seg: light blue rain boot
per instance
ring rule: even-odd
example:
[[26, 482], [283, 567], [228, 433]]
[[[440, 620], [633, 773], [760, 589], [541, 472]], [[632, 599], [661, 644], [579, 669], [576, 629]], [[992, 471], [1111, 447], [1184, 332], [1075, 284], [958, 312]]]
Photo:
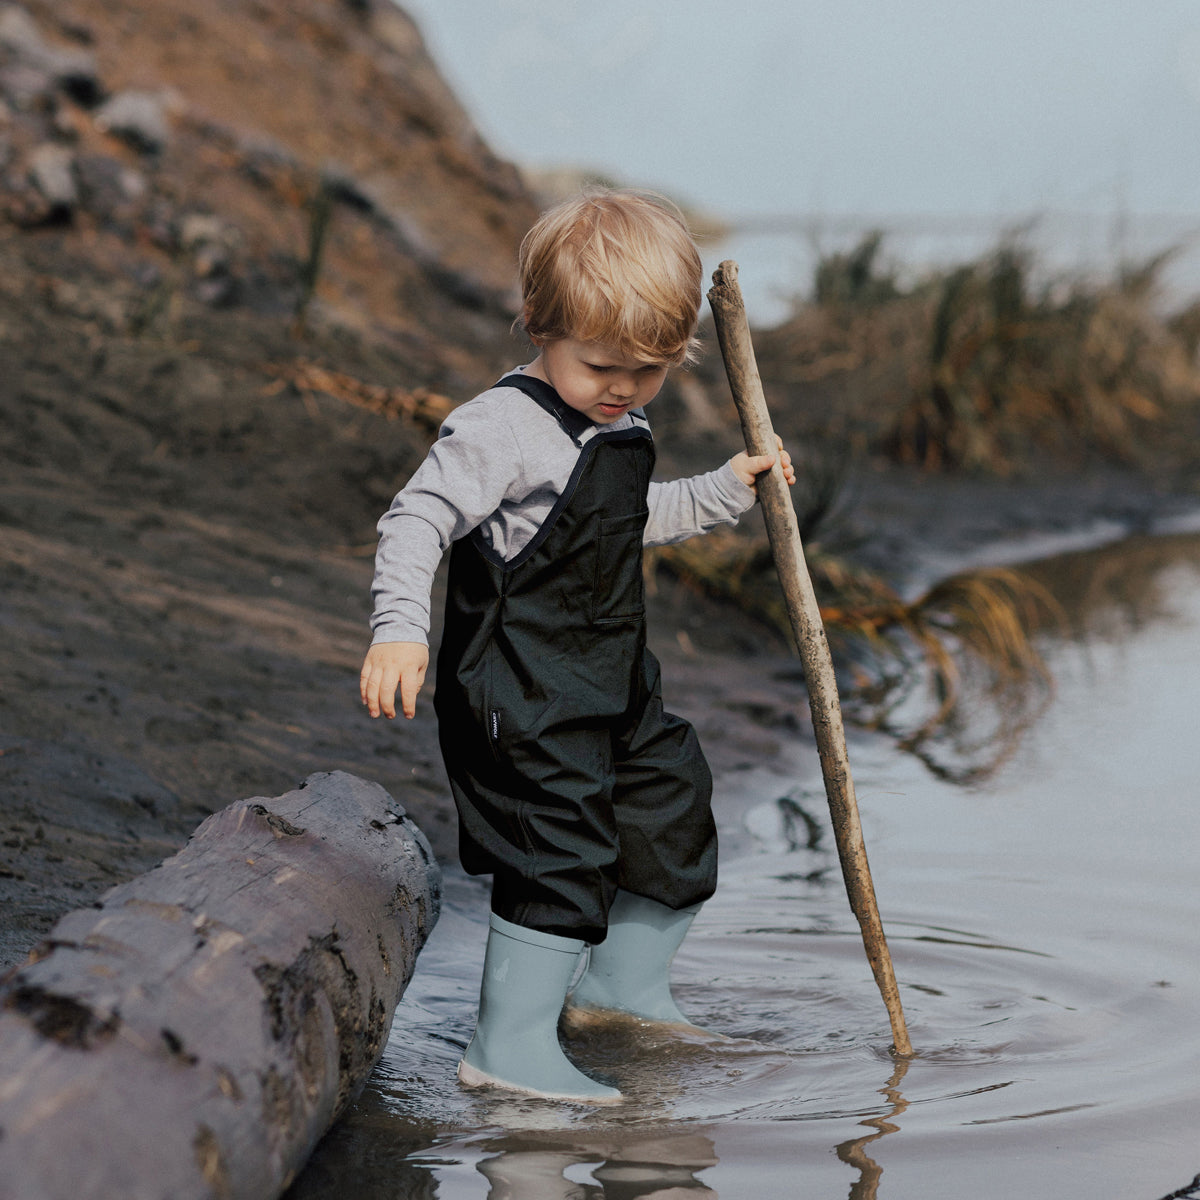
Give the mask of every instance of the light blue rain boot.
[[496, 1086], [553, 1099], [599, 1104], [620, 1103], [622, 1093], [588, 1078], [567, 1059], [559, 1044], [557, 1027], [564, 1000], [584, 942], [524, 928], [492, 914], [486, 952], [477, 1027], [458, 1068], [458, 1078], [467, 1087]]
[[670, 965], [700, 906], [679, 910], [620, 889], [609, 912], [607, 937], [601, 945], [590, 947], [587, 968], [569, 1000], [569, 1015], [577, 1018], [590, 1012], [617, 1011], [646, 1020], [695, 1027], [677, 1007], [670, 991]]

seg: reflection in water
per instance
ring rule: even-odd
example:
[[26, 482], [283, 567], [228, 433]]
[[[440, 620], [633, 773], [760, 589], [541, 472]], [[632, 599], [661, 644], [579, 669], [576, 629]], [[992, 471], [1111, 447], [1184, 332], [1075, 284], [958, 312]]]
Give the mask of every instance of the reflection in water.
[[1023, 733], [1050, 701], [1053, 684], [1036, 639], [1039, 633], [1059, 624], [1060, 612], [1051, 591], [1016, 569], [981, 569], [958, 574], [940, 582], [904, 610], [905, 619], [885, 637], [867, 634], [867, 649], [875, 653], [859, 666], [857, 685], [846, 693], [846, 712], [854, 724], [890, 735], [901, 749], [915, 756], [934, 776], [959, 784], [975, 782], [994, 772], [1014, 753]]
[[[889, 733], [901, 749], [914, 755], [935, 777], [960, 785], [975, 784], [993, 775], [1016, 753], [1025, 734], [1046, 712], [1054, 697], [1053, 679], [1036, 649], [1068, 637], [1083, 645], [1093, 641], [1119, 642], [1167, 614], [1172, 573], [1200, 559], [1200, 534], [1188, 533], [1165, 536], [1136, 535], [1092, 549], [1053, 556], [1003, 571], [1015, 598], [1010, 613], [989, 601], [985, 592], [957, 600], [976, 615], [942, 631], [944, 655], [929, 663], [904, 662], [899, 670], [882, 672], [877, 681], [846, 695], [847, 716], [859, 726]], [[956, 594], [986, 572], [969, 572], [938, 585], [929, 595], [943, 589]], [[1025, 634], [1016, 638], [1011, 626], [1018, 617]], [[1018, 650], [1025, 635], [1030, 638], [1031, 654]]]
[[1181, 569], [1194, 571], [1194, 564], [1200, 561], [1200, 535], [1192, 533], [1167, 536], [1136, 536], [1102, 547], [1043, 559], [1022, 568], [1023, 573], [1048, 588], [1069, 618], [1071, 631], [1077, 639], [1120, 640], [1169, 615], [1171, 607], [1170, 575]]
[[651, 1134], [618, 1141], [611, 1134], [587, 1138], [574, 1137], [557, 1146], [551, 1134], [540, 1144], [528, 1136], [495, 1138], [484, 1145], [492, 1153], [475, 1167], [490, 1183], [487, 1200], [651, 1200], [655, 1198], [716, 1197], [716, 1193], [695, 1176], [718, 1162], [711, 1139], [701, 1133], [676, 1133], [664, 1126]]
[[876, 1133], [843, 1142], [835, 1148], [839, 1160], [860, 1171], [860, 1178], [852, 1184], [849, 1193], [849, 1200], [876, 1200], [882, 1169], [866, 1151], [867, 1145], [891, 1133], [898, 1132], [900, 1127], [892, 1121], [909, 1107], [898, 1088], [908, 1070], [909, 1060], [899, 1059], [888, 1083], [881, 1091], [892, 1106], [889, 1114], [862, 1120], [861, 1125], [876, 1127]]
[[1197, 1174], [1193, 1179], [1190, 1184], [1173, 1192], [1161, 1199], [1163, 1200], [1197, 1200], [1200, 1196], [1200, 1174]]

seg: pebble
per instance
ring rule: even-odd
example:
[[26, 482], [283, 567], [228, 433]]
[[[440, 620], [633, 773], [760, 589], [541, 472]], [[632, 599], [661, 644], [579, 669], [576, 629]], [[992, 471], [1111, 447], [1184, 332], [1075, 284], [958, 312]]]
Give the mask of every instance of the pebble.
[[67, 147], [51, 143], [45, 143], [35, 148], [29, 159], [28, 173], [30, 180], [56, 213], [61, 214], [69, 212], [78, 205], [79, 195], [74, 166], [75, 158], [73, 151]]
[[37, 76], [44, 78], [45, 86], [62, 88], [81, 102], [92, 103], [99, 99], [102, 89], [94, 57], [86, 51], [52, 46], [45, 41], [37, 25], [25, 10], [15, 5], [8, 5], [0, 9], [0, 48], [8, 52], [24, 70], [24, 80], [29, 83]]
[[166, 99], [161, 93], [125, 91], [116, 94], [99, 108], [95, 116], [96, 126], [102, 131], [123, 139], [142, 153], [159, 153], [165, 146], [169, 137]]

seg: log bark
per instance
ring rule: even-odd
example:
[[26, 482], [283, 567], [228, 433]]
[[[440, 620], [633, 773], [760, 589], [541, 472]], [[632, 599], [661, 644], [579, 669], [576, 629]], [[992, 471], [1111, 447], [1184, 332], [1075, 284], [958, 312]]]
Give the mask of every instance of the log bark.
[[268, 1200], [285, 1190], [321, 1136], [361, 1089], [384, 1049], [394, 1012], [439, 909], [440, 873], [424, 836], [383, 788], [344, 773], [316, 774], [282, 797], [244, 799], [206, 819], [183, 850], [150, 872], [105, 894], [95, 907], [67, 914], [25, 963], [0, 980], [0, 1196], [7, 1200]]
[[[808, 571], [794, 507], [778, 456], [772, 470], [759, 478], [757, 490], [792, 629], [799, 648], [810, 703], [814, 732], [841, 866], [850, 905], [859, 924], [866, 953], [889, 1016], [895, 1053], [906, 1058], [913, 1053], [873, 886], [850, 768], [834, 668], [818, 603]], [[747, 452], [752, 455], [777, 454], [777, 441], [766, 404], [740, 289], [737, 264], [728, 259], [717, 267], [708, 295], [726, 371], [742, 425]]]

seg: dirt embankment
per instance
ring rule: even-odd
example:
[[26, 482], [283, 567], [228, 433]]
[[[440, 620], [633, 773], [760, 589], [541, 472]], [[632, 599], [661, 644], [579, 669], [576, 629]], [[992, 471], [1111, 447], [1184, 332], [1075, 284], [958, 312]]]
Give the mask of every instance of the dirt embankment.
[[[511, 281], [516, 242], [536, 210], [515, 169], [490, 155], [428, 59], [414, 26], [389, 3], [260, 0], [199, 6], [171, 1], [36, 0], [0, 7], [0, 616], [0, 905], [0, 962], [17, 959], [63, 909], [156, 862], [180, 843], [206, 812], [250, 793], [278, 794], [313, 769], [342, 768], [379, 778], [410, 804], [444, 852], [452, 850], [428, 711], [406, 733], [367, 722], [356, 705], [356, 675], [365, 637], [373, 523], [399, 482], [421, 458], [442, 394], [467, 394], [513, 359]], [[318, 363], [337, 395], [289, 385]]]

